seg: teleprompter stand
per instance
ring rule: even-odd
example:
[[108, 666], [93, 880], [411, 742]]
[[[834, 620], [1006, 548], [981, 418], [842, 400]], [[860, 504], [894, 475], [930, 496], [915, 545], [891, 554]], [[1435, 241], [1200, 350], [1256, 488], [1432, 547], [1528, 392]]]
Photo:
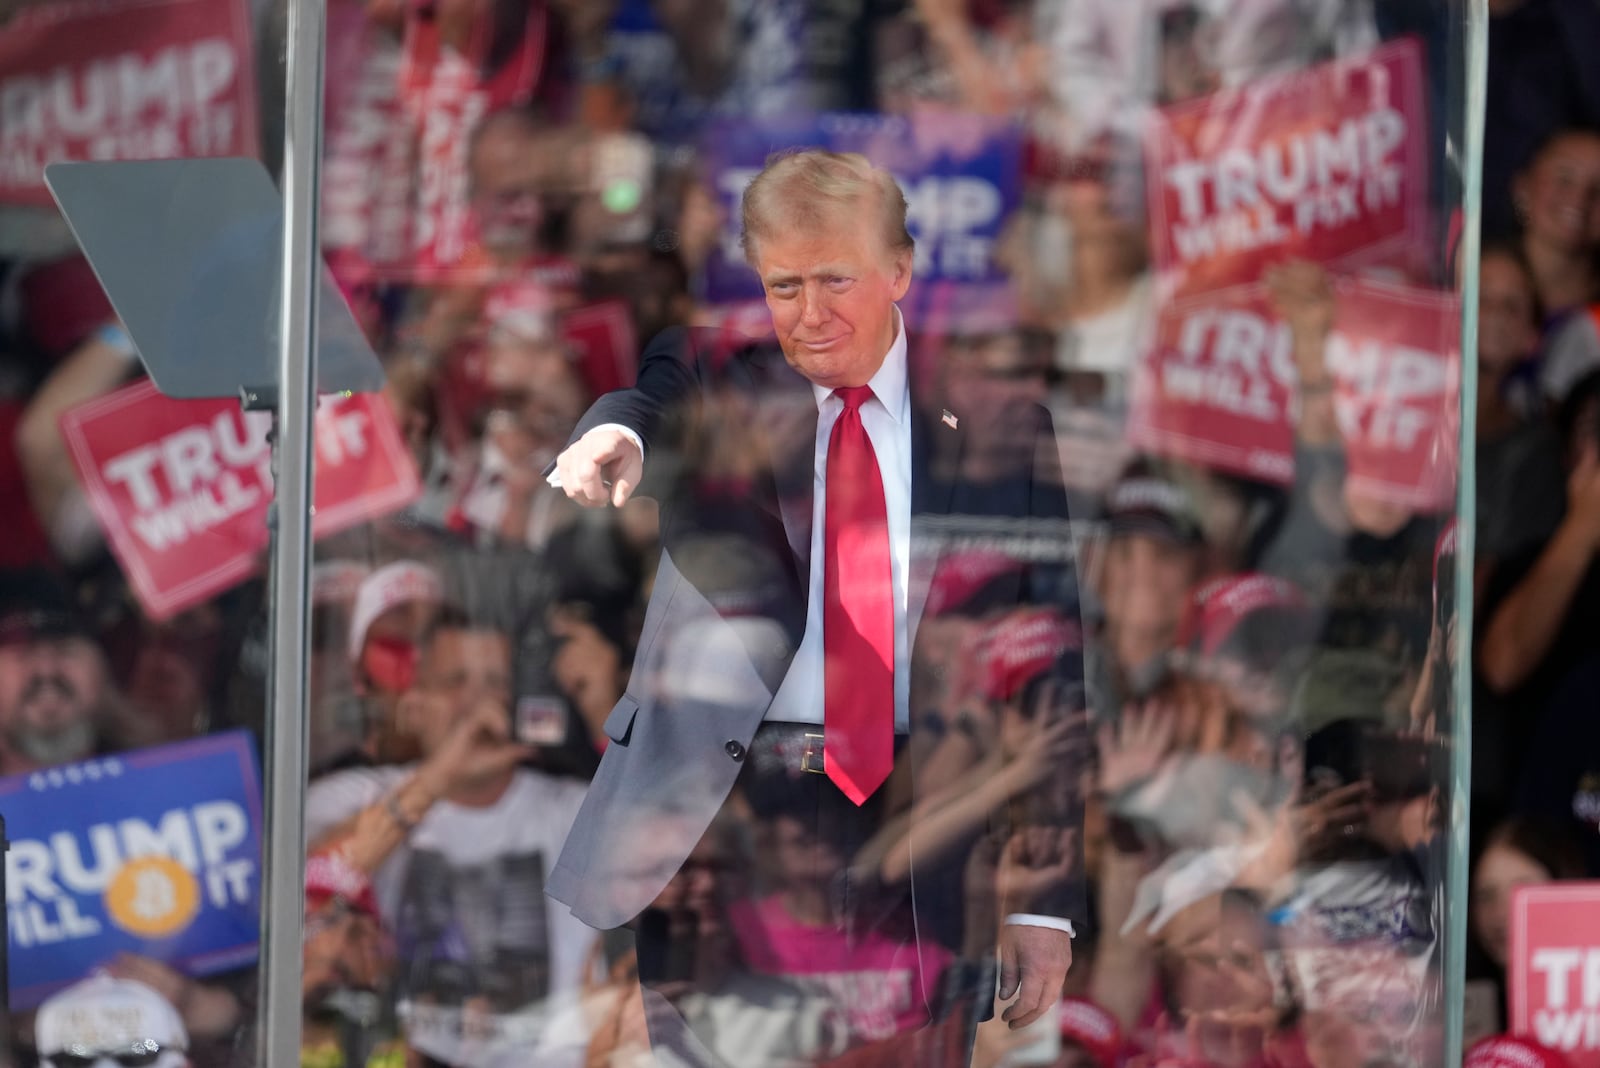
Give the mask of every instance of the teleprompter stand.
[[304, 773], [307, 761], [307, 643], [312, 473], [311, 430], [315, 395], [378, 391], [384, 371], [319, 256], [315, 241], [315, 183], [301, 180], [314, 148], [295, 169], [287, 186], [294, 218], [264, 167], [254, 159], [196, 159], [49, 165], [45, 180], [158, 390], [173, 399], [235, 398], [246, 411], [270, 411], [274, 496], [268, 514], [272, 649], [268, 685], [265, 854], [262, 878], [263, 1060], [289, 1064], [299, 1040], [304, 844]]

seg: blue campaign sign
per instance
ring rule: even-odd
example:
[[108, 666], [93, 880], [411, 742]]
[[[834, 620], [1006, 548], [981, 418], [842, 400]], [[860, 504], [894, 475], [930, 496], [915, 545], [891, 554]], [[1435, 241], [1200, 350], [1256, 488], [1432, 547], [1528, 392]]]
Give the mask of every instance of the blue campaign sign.
[[124, 951], [153, 957], [194, 976], [250, 964], [257, 956], [260, 870], [261, 794], [256, 754], [249, 734], [240, 730], [188, 742], [141, 750], [0, 780], [0, 804], [11, 846], [5, 860], [12, 1007], [25, 1010]]
[[740, 203], [744, 189], [772, 152], [803, 146], [862, 153], [895, 175], [908, 200], [908, 227], [917, 244], [914, 277], [923, 293], [1002, 290], [1006, 279], [992, 255], [1006, 220], [1020, 203], [1022, 132], [1014, 123], [950, 113], [909, 118], [892, 115], [829, 113], [780, 123], [727, 120], [711, 124], [704, 140], [704, 158], [725, 221], [706, 265], [705, 301], [717, 305], [761, 298], [761, 288], [739, 249]]

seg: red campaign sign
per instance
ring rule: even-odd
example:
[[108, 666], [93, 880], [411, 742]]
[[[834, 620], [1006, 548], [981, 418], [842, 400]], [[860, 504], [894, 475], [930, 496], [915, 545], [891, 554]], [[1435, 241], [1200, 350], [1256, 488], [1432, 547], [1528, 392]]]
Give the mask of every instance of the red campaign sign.
[[412, 248], [416, 146], [413, 119], [404, 106], [400, 91], [401, 45], [381, 27], [369, 24], [360, 6], [344, 2], [329, 7], [329, 81], [326, 93], [326, 142], [322, 194], [322, 240], [336, 273], [346, 282], [351, 264], [378, 266], [408, 263]]
[[[400, 76], [402, 93], [418, 127], [418, 172], [412, 250], [425, 271], [447, 274], [470, 253], [477, 235], [470, 204], [468, 154], [472, 132], [484, 117], [499, 108], [525, 102], [532, 96], [543, 74], [548, 15], [542, 5], [528, 5], [524, 19], [497, 26], [491, 13], [480, 13], [470, 24], [454, 28], [465, 39], [451, 43], [452, 29], [434, 18], [409, 17]], [[491, 56], [503, 56], [491, 71], [484, 61]]]
[[[243, 412], [233, 400], [176, 400], [163, 396], [146, 380], [67, 411], [61, 423], [77, 472], [118, 560], [150, 618], [163, 620], [236, 584], [254, 572], [268, 541], [266, 519], [271, 490], [268, 414]], [[421, 490], [417, 475], [386, 401], [374, 394], [323, 398], [315, 418], [316, 464], [314, 535], [323, 536], [394, 511], [415, 499]]]
[[1159, 112], [1146, 141], [1147, 191], [1155, 265], [1172, 276], [1177, 291], [1188, 295], [1256, 281], [1267, 264], [1294, 258], [1343, 267], [1383, 265], [1409, 269], [1426, 266], [1428, 153], [1421, 52], [1415, 40], [1391, 42], [1362, 57], [1341, 59], [1289, 74], [1261, 79]]
[[[1348, 463], [1348, 489], [1366, 498], [1423, 512], [1448, 506], [1454, 487], [1459, 394], [1459, 302], [1451, 294], [1347, 278], [1335, 283], [1336, 317], [1325, 348], [1326, 366], [1335, 383], [1335, 412]], [[1136, 370], [1129, 434], [1136, 446], [1262, 481], [1288, 485], [1294, 474], [1294, 396], [1297, 379], [1290, 328], [1276, 317], [1261, 286], [1243, 286], [1170, 304], [1159, 316], [1154, 347]]]
[[592, 393], [596, 395], [632, 386], [637, 376], [638, 349], [631, 316], [626, 303], [620, 300], [610, 300], [575, 309], [562, 317], [561, 331]]
[[42, 176], [46, 163], [253, 155], [257, 154], [257, 103], [249, 6], [245, 0], [74, 0], [26, 7], [0, 29], [0, 201], [38, 205], [52, 203]]
[[[531, 99], [544, 73], [547, 13], [542, 6], [529, 6], [520, 22], [480, 12], [471, 23], [445, 25], [414, 10], [407, 14], [402, 37], [366, 19], [362, 6], [346, 2], [329, 8], [330, 83], [327, 94], [327, 144], [323, 199], [324, 244], [339, 274], [406, 280], [462, 277], [480, 265], [469, 199], [467, 157], [471, 132], [487, 114]], [[499, 59], [491, 70], [485, 61], [490, 55]]]
[[1351, 280], [1336, 287], [1338, 307], [1335, 325], [1326, 350], [1327, 365], [1336, 383], [1335, 410], [1347, 460], [1347, 492], [1353, 496], [1423, 512], [1440, 511], [1452, 506], [1458, 462], [1460, 365], [1460, 302], [1454, 293]]
[[1244, 286], [1165, 306], [1158, 319], [1153, 348], [1136, 369], [1128, 435], [1136, 446], [1267, 482], [1287, 484], [1293, 479], [1293, 431], [1288, 412], [1296, 376], [1289, 328], [1274, 317], [1261, 286]]
[[1512, 891], [1509, 979], [1511, 1033], [1531, 1038], [1564, 1054], [1572, 1068], [1600, 1068], [1600, 882], [1524, 886]]

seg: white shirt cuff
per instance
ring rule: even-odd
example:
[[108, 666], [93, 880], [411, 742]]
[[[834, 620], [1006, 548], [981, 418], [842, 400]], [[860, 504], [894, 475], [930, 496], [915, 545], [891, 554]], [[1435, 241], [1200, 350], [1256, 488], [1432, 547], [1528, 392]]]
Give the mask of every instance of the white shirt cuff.
[[1016, 913], [1005, 916], [1005, 924], [1011, 924], [1042, 927], [1053, 929], [1066, 933], [1069, 937], [1075, 939], [1076, 933], [1072, 922], [1065, 919], [1035, 914]]
[[[620, 432], [630, 440], [638, 449], [642, 458], [644, 454], [644, 444], [639, 434], [632, 429], [624, 425], [615, 423], [606, 423], [590, 429], [589, 433], [601, 430], [615, 430]], [[562, 488], [562, 481], [558, 470], [552, 470], [546, 480], [548, 485], [553, 488]]]

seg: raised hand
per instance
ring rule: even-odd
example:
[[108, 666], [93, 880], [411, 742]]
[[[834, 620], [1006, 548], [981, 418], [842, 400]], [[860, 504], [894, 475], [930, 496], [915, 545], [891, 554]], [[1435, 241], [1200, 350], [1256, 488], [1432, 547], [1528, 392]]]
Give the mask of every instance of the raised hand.
[[1171, 750], [1175, 731], [1174, 716], [1170, 709], [1154, 700], [1140, 705], [1128, 705], [1119, 724], [1104, 723], [1100, 726], [1097, 739], [1099, 751], [1099, 790], [1107, 796], [1115, 795], [1155, 773]]
[[[1320, 264], [1304, 261], [1293, 261], [1270, 267], [1262, 274], [1275, 312], [1288, 323], [1296, 342], [1296, 356], [1302, 380], [1319, 381], [1325, 374], [1321, 359], [1322, 344], [1335, 323], [1336, 300], [1327, 272]], [[1315, 357], [1313, 366], [1301, 357]]]
[[999, 853], [995, 877], [997, 894], [1008, 912], [1031, 911], [1052, 892], [1063, 886], [1073, 873], [1077, 828], [1029, 827], [1013, 832]]
[[1082, 766], [1076, 739], [1081, 736], [1082, 724], [1070, 718], [1041, 717], [1028, 724], [1026, 740], [1011, 756], [1003, 772], [1016, 793], [1024, 792], [1040, 785], [1053, 777], [1062, 775]]
[[[421, 770], [442, 795], [490, 779], [508, 770], [533, 754], [534, 750], [511, 740], [508, 709], [496, 701], [485, 699], [455, 723], [438, 750], [429, 757]], [[414, 700], [413, 695], [408, 695], [406, 700]]]

